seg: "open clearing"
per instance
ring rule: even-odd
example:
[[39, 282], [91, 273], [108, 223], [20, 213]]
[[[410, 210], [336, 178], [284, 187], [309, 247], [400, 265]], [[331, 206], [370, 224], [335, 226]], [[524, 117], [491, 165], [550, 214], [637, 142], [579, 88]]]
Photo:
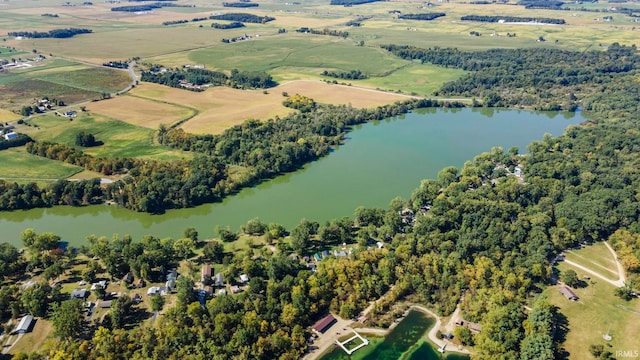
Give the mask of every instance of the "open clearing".
[[612, 280], [618, 280], [618, 273], [616, 263], [612, 257], [610, 252], [602, 242], [599, 242], [578, 250], [565, 251], [565, 258], [586, 267]]
[[[197, 109], [201, 112], [181, 126], [185, 131], [193, 133], [206, 133], [217, 134], [234, 125], [240, 124], [249, 119], [265, 120], [277, 116], [284, 116], [294, 111], [281, 105], [284, 100], [283, 93], [291, 95], [300, 94], [312, 98], [318, 102], [332, 104], [343, 104], [361, 108], [372, 107], [406, 99], [406, 96], [367, 89], [338, 85], [332, 85], [319, 81], [292, 81], [267, 90], [267, 95], [261, 90], [242, 90], [225, 87], [215, 87], [202, 92], [195, 92], [148, 83], [144, 83], [136, 87], [130, 94], [137, 96], [170, 103], [182, 104]], [[126, 117], [122, 117], [122, 121], [128, 121]]]
[[13, 112], [6, 110], [0, 108], [0, 122], [7, 122], [17, 120], [21, 118], [21, 116]]
[[[615, 287], [600, 279], [592, 278], [587, 281], [588, 287], [573, 290], [579, 297], [578, 301], [570, 301], [558, 292], [558, 286], [550, 286], [545, 292], [549, 297], [551, 303], [559, 307], [559, 312], [566, 316], [567, 324], [563, 326], [569, 329], [564, 346], [571, 359], [586, 359], [593, 358], [588, 349], [590, 344], [602, 344], [615, 355], [615, 351], [640, 350], [637, 336], [640, 332], [640, 299], [635, 299], [628, 302], [613, 295]], [[562, 262], [557, 267], [561, 272], [570, 269], [575, 270], [579, 278], [592, 275]], [[612, 337], [609, 348], [602, 336], [608, 332]]]
[[196, 111], [182, 106], [144, 99], [127, 95], [123, 95], [111, 99], [91, 103], [87, 105], [87, 110], [108, 117], [124, 121], [131, 124], [157, 130], [160, 124], [164, 124], [171, 125], [179, 121], [195, 115]]

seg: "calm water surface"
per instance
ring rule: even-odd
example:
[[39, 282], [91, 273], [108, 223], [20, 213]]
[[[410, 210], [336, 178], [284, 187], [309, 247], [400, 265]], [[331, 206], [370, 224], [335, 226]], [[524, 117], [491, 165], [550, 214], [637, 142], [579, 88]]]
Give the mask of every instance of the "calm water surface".
[[20, 233], [29, 226], [39, 232], [51, 231], [61, 236], [63, 240], [75, 246], [84, 245], [86, 236], [93, 234], [110, 237], [114, 234], [130, 234], [137, 240], [147, 233], [161, 237], [180, 238], [186, 227], [195, 227], [201, 238], [213, 237], [216, 224], [227, 225], [236, 230], [249, 219], [258, 217], [264, 222], [278, 222], [290, 229], [303, 218], [322, 222], [344, 216], [351, 216], [358, 205], [386, 207], [392, 198], [399, 196], [407, 198], [423, 179], [436, 177], [438, 171], [444, 167], [453, 165], [459, 167], [479, 153], [490, 150], [494, 146], [510, 147], [518, 146], [523, 154], [531, 141], [541, 139], [544, 134], [560, 135], [568, 125], [580, 123], [585, 120], [580, 113], [539, 113], [512, 110], [470, 109], [421, 109], [404, 116], [359, 126], [350, 134], [347, 141], [328, 156], [310, 164], [301, 170], [244, 190], [220, 203], [204, 205], [194, 208], [169, 211], [162, 215], [149, 215], [111, 206], [101, 205], [77, 208], [64, 207], [0, 213], [0, 239], [20, 247]]
[[418, 345], [419, 340], [423, 338], [434, 323], [434, 319], [419, 311], [411, 311], [385, 338], [383, 342], [379, 344], [372, 349], [365, 347], [357, 351], [350, 357], [341, 349], [336, 346], [331, 351], [321, 358], [321, 360], [346, 360], [350, 359], [365, 360], [395, 360], [399, 359], [404, 355], [403, 359], [416, 360], [433, 360], [437, 359], [458, 360], [468, 359], [468, 357], [463, 355], [447, 354], [443, 356], [428, 343], [423, 343]]

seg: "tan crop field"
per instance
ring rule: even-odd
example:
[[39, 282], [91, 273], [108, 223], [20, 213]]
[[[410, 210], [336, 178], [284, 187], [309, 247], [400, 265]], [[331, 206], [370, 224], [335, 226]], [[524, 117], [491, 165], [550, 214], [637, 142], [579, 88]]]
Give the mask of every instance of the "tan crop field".
[[132, 96], [124, 95], [112, 99], [89, 103], [87, 108], [90, 112], [100, 114], [110, 118], [117, 119], [135, 125], [156, 130], [160, 124], [165, 124], [170, 125], [197, 114], [195, 110], [182, 106], [144, 99]]
[[21, 118], [21, 116], [15, 113], [8, 110], [2, 109], [0, 107], [0, 122], [7, 122], [17, 120]]
[[[149, 103], [156, 100], [174, 104], [181, 104], [199, 110], [198, 114], [181, 126], [185, 131], [193, 133], [208, 133], [215, 134], [223, 132], [226, 128], [239, 124], [248, 119], [255, 119], [264, 120], [278, 116], [282, 117], [294, 111], [283, 106], [283, 92], [291, 95], [300, 94], [312, 98], [318, 102], [332, 104], [350, 104], [355, 107], [364, 108], [387, 104], [406, 99], [406, 96], [369, 89], [338, 85], [332, 85], [319, 81], [293, 81], [268, 90], [266, 94], [262, 91], [241, 90], [224, 87], [211, 88], [203, 92], [193, 92], [154, 84], [144, 83], [134, 89], [131, 94], [140, 97], [149, 99]], [[119, 118], [110, 112], [109, 116], [115, 117], [123, 121], [130, 122], [124, 113]], [[146, 126], [139, 123], [137, 125]]]

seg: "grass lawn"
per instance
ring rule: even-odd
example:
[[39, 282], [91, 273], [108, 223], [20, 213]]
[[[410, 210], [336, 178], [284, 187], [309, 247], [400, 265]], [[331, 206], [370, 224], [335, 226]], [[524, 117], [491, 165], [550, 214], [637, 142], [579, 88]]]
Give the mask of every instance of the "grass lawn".
[[18, 148], [12, 148], [0, 151], [0, 161], [3, 165], [0, 169], [0, 178], [9, 181], [51, 180], [64, 179], [72, 176], [82, 171], [82, 168], [72, 165], [32, 155], [26, 152], [23, 147]]
[[37, 349], [42, 349], [43, 345], [50, 340], [53, 340], [53, 326], [51, 322], [41, 318], [37, 318], [35, 323], [31, 332], [24, 334], [22, 338], [17, 342], [10, 352], [11, 354], [15, 354], [19, 352], [28, 353]]
[[[567, 318], [566, 328], [570, 331], [566, 334], [566, 340], [563, 345], [571, 359], [588, 359], [593, 357], [588, 350], [590, 344], [602, 344], [615, 355], [615, 351], [640, 350], [637, 336], [640, 332], [640, 300], [636, 299], [628, 302], [614, 296], [614, 287], [604, 281], [592, 278], [587, 287], [574, 290], [580, 299], [575, 302], [567, 300], [558, 290], [558, 286], [550, 286], [545, 292], [549, 297], [551, 303], [559, 307], [559, 312]], [[565, 263], [560, 263], [557, 267], [561, 272], [570, 269], [575, 270], [580, 278], [588, 274]], [[612, 346], [608, 348], [602, 335], [609, 332], [613, 339], [608, 343]]]
[[566, 251], [565, 255], [567, 259], [584, 266], [604, 276], [613, 280], [617, 280], [619, 278], [615, 261], [610, 252], [602, 242], [599, 242], [578, 250]]
[[[98, 141], [102, 141], [103, 145], [83, 149], [86, 153], [100, 157], [141, 157], [162, 160], [188, 158], [192, 155], [181, 151], [171, 150], [154, 143], [154, 130], [133, 125], [97, 114], [80, 112], [73, 121], [67, 118], [53, 115], [40, 116], [29, 120], [29, 124], [35, 125], [30, 128], [26, 127], [24, 131], [37, 141], [52, 141], [68, 145], [75, 146], [75, 136], [81, 131], [92, 132]], [[35, 130], [34, 126], [40, 128]]]

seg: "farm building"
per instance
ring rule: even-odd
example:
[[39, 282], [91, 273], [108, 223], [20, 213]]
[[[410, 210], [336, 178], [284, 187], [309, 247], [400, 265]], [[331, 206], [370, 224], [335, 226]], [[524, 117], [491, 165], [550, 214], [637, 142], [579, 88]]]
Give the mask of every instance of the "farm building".
[[4, 134], [4, 138], [5, 140], [9, 140], [16, 139], [17, 138], [17, 134], [14, 132], [9, 132], [11, 133]]
[[565, 286], [561, 286], [559, 289], [560, 293], [566, 297], [568, 299], [572, 301], [577, 301], [579, 298], [571, 289]]
[[20, 321], [15, 330], [15, 333], [22, 334], [29, 332], [32, 327], [34, 322], [34, 318], [30, 315], [25, 315]]
[[318, 333], [323, 333], [329, 328], [337, 321], [335, 318], [332, 314], [329, 314], [319, 320], [312, 326], [312, 330], [313, 330]]
[[215, 275], [215, 280], [214, 285], [218, 287], [224, 286], [224, 281], [222, 273], [219, 273]]

